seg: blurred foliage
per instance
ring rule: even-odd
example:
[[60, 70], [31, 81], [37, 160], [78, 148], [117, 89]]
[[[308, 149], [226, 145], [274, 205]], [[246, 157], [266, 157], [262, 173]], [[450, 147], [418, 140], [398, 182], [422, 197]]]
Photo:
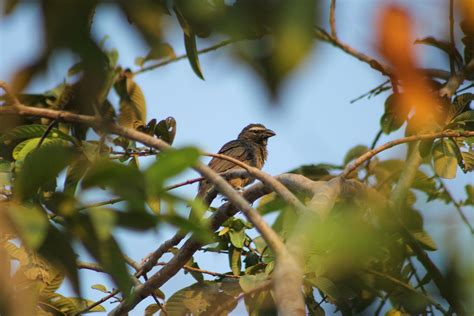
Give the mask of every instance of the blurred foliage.
[[[189, 220], [181, 212], [189, 205], [202, 215], [208, 211], [199, 201], [190, 201], [169, 191], [166, 185], [176, 176], [196, 165], [200, 155], [198, 148], [186, 147], [158, 153], [149, 148], [138, 148], [134, 142], [80, 125], [14, 115], [0, 115], [0, 315], [74, 315], [93, 303], [82, 297], [77, 251], [80, 244], [111, 279], [121, 294], [114, 296], [117, 301], [132, 297], [135, 278], [129, 271], [127, 259], [117, 238], [119, 228], [143, 232], [160, 228], [165, 222], [193, 235], [204, 245], [202, 251], [226, 255], [229, 271], [210, 280], [194, 258], [187, 262], [188, 272], [197, 282], [176, 292], [168, 298], [157, 288], [154, 294], [165, 304], [150, 304], [145, 310], [146, 315], [167, 311], [168, 315], [211, 315], [217, 312], [224, 315], [235, 309], [238, 299], [242, 297], [249, 315], [275, 315], [276, 307], [269, 283], [275, 264], [275, 255], [250, 222], [231, 216], [215, 233], [210, 231], [207, 220]], [[96, 8], [103, 1], [38, 0], [42, 12], [44, 49], [41, 55], [17, 72], [12, 83], [15, 93], [23, 105], [97, 116], [105, 123], [116, 122], [172, 144], [177, 134], [177, 123], [174, 117], [148, 119], [145, 93], [133, 78], [141, 71], [179, 58], [165, 38], [171, 20], [175, 20], [181, 28], [187, 58], [193, 72], [203, 80], [206, 72], [199, 62], [199, 38], [224, 38], [233, 43], [231, 55], [246, 63], [260, 76], [271, 95], [276, 98], [286, 78], [301, 65], [311, 52], [315, 42], [314, 27], [319, 24], [320, 3], [313, 0], [236, 0], [165, 0], [117, 1], [106, 5], [116, 5], [149, 46], [148, 55], [136, 58], [137, 72], [118, 64], [118, 50], [104, 48], [104, 40], [97, 43], [89, 33]], [[464, 199], [456, 201], [441, 180], [455, 178], [459, 167], [464, 173], [474, 170], [474, 137], [422, 141], [418, 149], [424, 164], [416, 171], [399, 214], [390, 213], [387, 207], [362, 194], [339, 198], [326, 221], [312, 218], [301, 225], [297, 212], [272, 193], [261, 198], [257, 209], [263, 214], [273, 213], [277, 217], [272, 226], [286, 241], [295, 234], [304, 235], [304, 292], [307, 309], [311, 315], [322, 315], [333, 307], [344, 315], [378, 313], [386, 303], [391, 308], [385, 315], [452, 313], [445, 301], [441, 299], [431, 271], [419, 266], [414, 249], [407, 244], [397, 225], [395, 215], [424, 251], [435, 252], [440, 248], [426, 230], [419, 200], [428, 203], [442, 201], [457, 208], [474, 206], [474, 185], [466, 185]], [[448, 97], [439, 97], [441, 83], [418, 73], [411, 38], [411, 21], [403, 10], [392, 8], [381, 14], [378, 43], [381, 54], [394, 69], [395, 77], [365, 94], [370, 98], [392, 89], [384, 104], [384, 113], [380, 120], [381, 133], [390, 134], [404, 127], [406, 136], [429, 132], [474, 130], [473, 94], [468, 92]], [[372, 188], [388, 202], [407, 166], [406, 160], [374, 158], [350, 175]], [[445, 52], [458, 72], [474, 57], [474, 15], [466, 14], [459, 26], [462, 32], [463, 54], [447, 41], [429, 37], [415, 41]], [[32, 80], [46, 69], [54, 53], [69, 49], [79, 61], [66, 70], [64, 81], [44, 93], [28, 94], [24, 90]], [[288, 172], [303, 175], [314, 181], [328, 181], [356, 159], [371, 149], [366, 145], [358, 145], [348, 150], [340, 165], [317, 163], [300, 166]], [[472, 292], [472, 280], [463, 280], [465, 272], [454, 256], [444, 271], [451, 292], [465, 304]], [[95, 189], [111, 199], [87, 205], [83, 196]], [[65, 297], [59, 293], [66, 276], [78, 297]], [[4, 15], [10, 15], [21, 1], [8, 0], [3, 4]], [[147, 169], [140, 166], [141, 157], [155, 155], [156, 159]], [[98, 282], [91, 288], [109, 295], [114, 292]], [[13, 104], [10, 96], [1, 96], [2, 107]], [[119, 95], [118, 105], [111, 102], [111, 92]], [[104, 311], [98, 304], [88, 312]], [[296, 192], [304, 202], [309, 198]], [[176, 256], [179, 249], [169, 251]]]

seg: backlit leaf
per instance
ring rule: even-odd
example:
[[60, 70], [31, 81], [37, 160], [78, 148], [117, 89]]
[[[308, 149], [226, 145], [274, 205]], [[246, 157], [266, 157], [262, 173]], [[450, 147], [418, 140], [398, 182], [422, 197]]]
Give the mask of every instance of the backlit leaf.
[[436, 174], [443, 178], [450, 179], [454, 178], [456, 175], [458, 161], [457, 154], [457, 147], [451, 140], [443, 139], [436, 142], [433, 148], [433, 159], [434, 167]]

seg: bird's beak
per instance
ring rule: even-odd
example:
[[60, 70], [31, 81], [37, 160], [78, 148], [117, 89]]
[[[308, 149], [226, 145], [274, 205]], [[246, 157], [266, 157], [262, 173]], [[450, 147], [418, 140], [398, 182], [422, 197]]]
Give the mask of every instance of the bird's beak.
[[269, 138], [275, 136], [276, 134], [275, 132], [269, 129], [268, 129], [266, 130], [265, 130], [264, 134], [266, 138]]

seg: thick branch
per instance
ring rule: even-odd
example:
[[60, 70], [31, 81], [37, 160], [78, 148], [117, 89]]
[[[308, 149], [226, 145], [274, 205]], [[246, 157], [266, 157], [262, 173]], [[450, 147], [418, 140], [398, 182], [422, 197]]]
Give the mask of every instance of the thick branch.
[[451, 97], [455, 94], [457, 90], [466, 78], [471, 78], [474, 73], [474, 59], [472, 59], [467, 65], [457, 72], [450, 77], [445, 85], [439, 92], [441, 97]]

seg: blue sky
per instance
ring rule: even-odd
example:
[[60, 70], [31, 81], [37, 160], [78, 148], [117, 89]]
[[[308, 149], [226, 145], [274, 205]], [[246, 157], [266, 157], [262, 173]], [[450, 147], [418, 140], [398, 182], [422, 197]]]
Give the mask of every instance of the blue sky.
[[[143, 90], [147, 101], [149, 118], [175, 117], [177, 124], [176, 146], [195, 145], [208, 151], [217, 151], [223, 143], [236, 137], [239, 131], [249, 123], [262, 123], [278, 133], [269, 143], [269, 158], [264, 170], [272, 174], [279, 174], [303, 164], [322, 162], [340, 164], [346, 152], [352, 147], [359, 144], [369, 145], [379, 128], [379, 119], [383, 112], [383, 103], [386, 95], [350, 104], [350, 100], [386, 80], [368, 66], [324, 43], [318, 43], [309, 57], [285, 84], [278, 107], [270, 106], [264, 87], [250, 69], [229, 58], [225, 48], [199, 57], [206, 81], [202, 81], [195, 76], [186, 60], [139, 75], [136, 80]], [[20, 6], [12, 16], [0, 19], [0, 79], [9, 80], [16, 69], [32, 59], [42, 48], [42, 37], [38, 10], [32, 4]], [[380, 5], [390, 1], [360, 0], [339, 0], [337, 8], [338, 34], [341, 40], [364, 52], [375, 55], [373, 39], [375, 24], [374, 16]], [[98, 10], [93, 27], [95, 36], [99, 40], [108, 34], [107, 47], [118, 48], [120, 55], [119, 62], [122, 66], [135, 68], [134, 59], [147, 53], [146, 46], [114, 7], [105, 6]], [[441, 247], [449, 245], [452, 241], [463, 240], [464, 247], [472, 247], [473, 240], [451, 207], [436, 203], [425, 209], [427, 227]], [[447, 1], [438, 0], [394, 1], [410, 8], [420, 37], [431, 35], [440, 38], [447, 38]], [[168, 228], [154, 234], [121, 233], [120, 238], [127, 253], [138, 261], [156, 248], [161, 240], [172, 233]], [[47, 73], [34, 81], [27, 90], [31, 92], [40, 92], [54, 87], [64, 79], [66, 69], [75, 62], [71, 55], [64, 53], [56, 56]], [[197, 255], [201, 267], [210, 270], [227, 271], [227, 257]], [[445, 181], [456, 197], [464, 197], [463, 185], [472, 181], [472, 175], [465, 175], [458, 169], [458, 179]], [[168, 296], [178, 289], [193, 282], [192, 277], [180, 275], [162, 288]], [[419, 49], [423, 65], [439, 65], [441, 56], [432, 49]], [[169, 40], [178, 55], [185, 52], [179, 31], [171, 31]], [[404, 148], [396, 148], [384, 153], [382, 157], [404, 158]], [[182, 195], [194, 197], [196, 186], [190, 186], [179, 190]], [[99, 277], [94, 273], [85, 272], [86, 284], [96, 283]], [[86, 297], [97, 300], [102, 294], [85, 288]], [[191, 171], [175, 179], [177, 181], [197, 176]], [[381, 142], [401, 136], [401, 132], [382, 137]], [[473, 221], [473, 208], [466, 208], [467, 215]], [[198, 48], [208, 47], [210, 42], [198, 42]], [[147, 304], [142, 303], [136, 311], [138, 316]], [[94, 194], [91, 199], [104, 199]], [[445, 69], [450, 68], [443, 59]]]

